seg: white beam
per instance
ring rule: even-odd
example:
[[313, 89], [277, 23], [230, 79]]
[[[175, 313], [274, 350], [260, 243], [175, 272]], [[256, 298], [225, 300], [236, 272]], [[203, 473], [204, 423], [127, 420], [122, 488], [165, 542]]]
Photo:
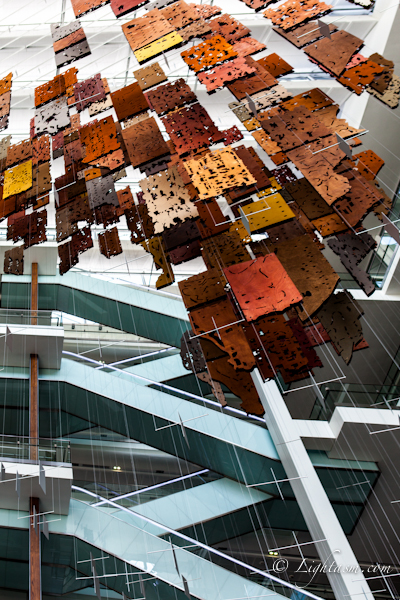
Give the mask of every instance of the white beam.
[[[251, 375], [265, 410], [265, 420], [288, 478], [293, 479], [291, 485], [301, 511], [313, 540], [325, 540], [315, 545], [323, 565], [335, 596], [336, 600], [361, 600], [359, 599], [373, 600], [373, 595], [359, 567], [358, 563], [319, 478], [313, 466], [298, 432], [296, 423], [292, 418], [275, 382], [263, 382], [258, 370], [254, 370]], [[353, 571], [358, 567], [357, 572]]]

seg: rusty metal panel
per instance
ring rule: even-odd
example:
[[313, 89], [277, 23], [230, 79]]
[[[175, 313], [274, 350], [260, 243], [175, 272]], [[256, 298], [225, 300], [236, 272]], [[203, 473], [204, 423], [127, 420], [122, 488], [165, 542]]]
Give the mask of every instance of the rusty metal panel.
[[26, 139], [28, 140], [23, 140], [17, 144], [9, 145], [7, 150], [6, 167], [7, 168], [32, 158], [32, 143], [30, 139]]
[[310, 144], [308, 148], [303, 147], [288, 152], [288, 157], [303, 174], [326, 202], [330, 205], [336, 200], [344, 195], [350, 188], [348, 180], [334, 171], [334, 167], [344, 158], [344, 153], [337, 147], [336, 136], [327, 137], [323, 139], [324, 144], [321, 148], [326, 148], [332, 144], [336, 145], [321, 152], [317, 152], [320, 148], [316, 143]]
[[370, 84], [370, 88], [382, 94], [387, 90], [392, 80], [394, 72], [394, 65], [393, 61], [388, 60], [379, 54], [374, 52], [369, 58], [369, 60], [383, 67], [383, 72], [379, 76], [375, 77], [373, 82]]
[[148, 208], [149, 214], [154, 224], [155, 235], [161, 233], [167, 228], [198, 216], [198, 214], [195, 204], [191, 202], [189, 194], [175, 165], [173, 167], [165, 171], [160, 172], [155, 175], [139, 181], [139, 184], [143, 192], [143, 197]]
[[274, 251], [296, 287], [303, 296], [303, 301], [304, 311], [299, 311], [299, 315], [302, 321], [313, 315], [322, 305], [332, 293], [339, 281], [339, 277], [330, 265], [309, 235], [304, 235], [278, 244]]
[[352, 90], [358, 95], [362, 93], [366, 87], [372, 83], [376, 77], [380, 75], [384, 70], [384, 68], [369, 60], [367, 60], [356, 66], [350, 68], [346, 68], [341, 77], [337, 78], [339, 82]]
[[233, 49], [232, 45], [227, 42], [221, 35], [216, 35], [211, 38], [181, 53], [182, 58], [191, 69], [197, 73], [222, 63], [233, 58], [237, 58], [237, 53]]
[[334, 253], [338, 255], [343, 265], [361, 287], [368, 297], [375, 291], [375, 285], [368, 274], [362, 269], [358, 265], [377, 244], [373, 238], [367, 232], [360, 235], [356, 235], [351, 233], [338, 234], [337, 238], [332, 238], [328, 240], [328, 245]]
[[225, 287], [227, 283], [225, 275], [218, 270], [212, 269], [200, 273], [178, 283], [184, 304], [188, 310], [210, 303], [217, 299], [226, 297]]
[[212, 31], [209, 25], [206, 21], [198, 20], [200, 21], [196, 21], [182, 29], [179, 32], [183, 40], [187, 42], [194, 38], [203, 38]]
[[275, 224], [294, 218], [296, 216], [283, 198], [280, 193], [274, 193], [254, 202], [251, 202], [242, 207], [242, 211], [244, 215], [251, 233], [258, 231], [262, 231]]
[[360, 321], [363, 312], [360, 306], [352, 297], [348, 291], [343, 291], [336, 294], [332, 295], [322, 308], [318, 311], [317, 315], [339, 354], [348, 365], [352, 356], [354, 345], [362, 341], [363, 337], [362, 328]]
[[168, 80], [168, 79], [159, 63], [155, 61], [155, 63], [137, 70], [133, 72], [134, 75], [141, 89], [145, 90], [161, 83]]
[[209, 23], [213, 33], [209, 35], [220, 35], [231, 44], [250, 34], [250, 30], [237, 20], [228, 14], [224, 14], [212, 19]]
[[[279, 27], [275, 27], [272, 29], [281, 35], [298, 48], [302, 48], [305, 46], [322, 38], [322, 34], [318, 25], [318, 21], [312, 20], [305, 24], [297, 27], [293, 30], [287, 31]], [[333, 24], [329, 24], [330, 33], [337, 31], [337, 27]]]
[[367, 150], [354, 155], [353, 154], [353, 159], [357, 160], [357, 164], [356, 168], [365, 179], [372, 181], [376, 176], [385, 163], [373, 150]]
[[32, 142], [32, 162], [34, 166], [41, 163], [50, 161], [50, 136], [44, 135], [34, 139]]
[[263, 68], [270, 72], [272, 76], [276, 78], [289, 73], [293, 72], [293, 67], [277, 54], [273, 53], [257, 61]]
[[79, 254], [80, 254], [93, 247], [93, 241], [91, 235], [90, 227], [85, 227], [84, 229], [78, 230], [72, 234], [71, 241], [58, 246], [58, 253], [60, 258], [59, 271], [60, 275], [64, 274], [79, 262]]
[[95, 219], [95, 224], [98, 225], [102, 224], [105, 228], [108, 226], [119, 222], [119, 212], [121, 212], [119, 208], [117, 209], [114, 205], [108, 204], [103, 204], [103, 205], [94, 209]]
[[3, 200], [15, 194], [18, 194], [27, 190], [32, 187], [32, 159], [8, 169], [4, 173]]
[[100, 74], [97, 74], [92, 77], [82, 82], [75, 83], [73, 87], [76, 107], [79, 113], [91, 104], [100, 100], [105, 100], [106, 94]]
[[252, 185], [247, 187], [233, 188], [226, 192], [225, 196], [229, 203], [234, 202], [240, 198], [246, 197], [250, 194], [257, 192], [271, 186], [271, 182], [268, 176], [269, 172], [253, 148], [243, 146], [234, 147], [234, 151], [250, 172], [256, 179], [256, 185]]
[[[251, 57], [247, 56], [245, 60], [248, 66], [254, 69], [253, 73], [235, 81], [227, 86], [231, 93], [239, 100], [245, 99], [249, 95], [261, 92], [276, 85], [277, 81], [267, 70]], [[232, 63], [228, 63], [228, 66]]]
[[270, 156], [276, 154], [281, 151], [281, 147], [262, 129], [252, 132], [253, 137], [264, 151]]
[[180, 34], [177, 32], [173, 31], [139, 49], [134, 51], [135, 57], [140, 64], [145, 62], [173, 48], [180, 46], [184, 41]]
[[383, 195], [361, 175], [354, 171], [348, 171], [344, 173], [350, 185], [350, 189], [340, 198], [334, 203], [334, 209], [345, 222], [352, 227], [357, 226], [373, 207], [383, 201]]
[[346, 231], [348, 230], [348, 226], [340, 217], [337, 213], [333, 213], [333, 214], [318, 218], [313, 220], [312, 223], [315, 229], [320, 233], [322, 237], [327, 237], [337, 233]]
[[32, 246], [46, 241], [46, 236], [47, 214], [46, 210], [38, 212], [34, 212], [28, 215], [23, 216], [15, 220], [12, 224], [8, 226], [7, 238], [11, 239], [15, 242], [21, 239], [24, 239], [24, 247], [26, 249]]
[[216, 5], [191, 3], [190, 6], [192, 6], [196, 9], [199, 14], [199, 15], [202, 20], [206, 20], [218, 15], [221, 14], [222, 11], [220, 7]]
[[1, 79], [0, 80], [0, 95], [2, 95], [6, 93], [11, 91], [12, 83], [12, 73], [9, 73], [8, 75]]
[[[52, 33], [53, 43], [53, 48], [55, 53], [59, 52], [84, 40], [86, 40], [86, 36], [82, 27], [75, 28], [75, 31], [68, 31], [70, 26], [65, 26], [58, 29], [63, 29], [67, 35], [63, 35], [55, 40], [54, 33]], [[72, 23], [72, 25], [79, 25], [79, 21], [75, 23]]]
[[78, 230], [78, 226], [76, 222], [71, 222], [70, 217], [70, 211], [68, 205], [56, 211], [56, 240], [58, 243], [66, 239]]
[[35, 134], [39, 135], [47, 133], [53, 135], [64, 129], [70, 125], [69, 112], [66, 97], [61, 97], [61, 98], [54, 100], [35, 110]]
[[153, 236], [154, 236], [154, 226], [148, 213], [148, 210], [146, 204], [141, 204], [137, 205], [133, 205], [130, 209], [125, 209], [126, 220], [128, 228], [131, 232], [131, 243], [139, 243]]
[[119, 207], [118, 197], [115, 191], [114, 182], [111, 174], [103, 177], [100, 177], [86, 181], [86, 185], [90, 209], [93, 209], [104, 204], [112, 204], [115, 206]]
[[398, 75], [394, 75], [390, 82], [386, 90], [382, 93], [370, 87], [368, 88], [368, 92], [372, 95], [380, 100], [385, 104], [391, 108], [395, 108], [399, 105], [400, 93], [400, 78]]
[[19, 246], [5, 251], [4, 258], [4, 274], [23, 275], [24, 267], [24, 246]]
[[50, 81], [35, 88], [34, 92], [35, 100], [35, 108], [66, 93], [68, 88], [77, 82], [77, 68], [70, 68], [62, 74], [58, 75]]
[[55, 56], [56, 64], [57, 68], [60, 68], [74, 62], [79, 59], [90, 55], [91, 51], [86, 38], [84, 40], [78, 43], [68, 47], [56, 53]]
[[319, 138], [331, 135], [331, 131], [326, 126], [320, 122], [316, 116], [306, 108], [302, 106], [298, 106], [289, 111], [285, 111], [278, 109], [276, 115], [266, 119], [259, 117], [260, 122], [264, 130], [280, 147], [285, 152], [291, 150], [299, 146], [313, 141]]
[[246, 413], [262, 416], [265, 412], [253, 383], [251, 376], [247, 371], [236, 371], [228, 361], [226, 357], [221, 357], [213, 360], [207, 361], [208, 370], [212, 379], [225, 385], [230, 391], [241, 399], [241, 407]]
[[27, 200], [32, 198], [37, 199], [44, 195], [52, 189], [52, 183], [50, 171], [50, 162], [46, 162], [39, 165], [34, 166], [32, 170], [32, 186], [26, 193]]
[[242, 312], [247, 321], [253, 321], [262, 316], [275, 312], [281, 312], [302, 301], [302, 296], [295, 286], [277, 257], [272, 253], [267, 256], [228, 267], [224, 269], [224, 273], [230, 285], [231, 289]]
[[264, 109], [267, 109], [291, 97], [290, 93], [285, 87], [280, 84], [274, 86], [266, 91], [259, 92], [252, 95], [252, 100], [254, 101], [257, 111], [260, 111]]
[[72, 7], [76, 18], [77, 17], [84, 15], [100, 7], [109, 2], [109, 0], [71, 0]]
[[148, 0], [111, 0], [111, 8], [117, 18], [122, 16], [130, 12], [148, 2]]
[[285, 383], [298, 380], [308, 376], [309, 364], [300, 344], [289, 324], [281, 314], [262, 318], [250, 325], [245, 325], [246, 336], [254, 354], [256, 359], [256, 363], [264, 379], [274, 378], [277, 372], [280, 372]]
[[265, 45], [254, 38], [250, 37], [240, 39], [233, 44], [233, 51], [237, 52], [238, 56], [243, 56], [243, 57], [247, 56], [252, 55], [265, 49], [266, 47]]
[[329, 12], [332, 6], [328, 5], [321, 1], [316, 3], [315, 0], [289, 0], [275, 9], [268, 9], [263, 13], [266, 18], [271, 20], [273, 24], [279, 26], [285, 31], [301, 24], [311, 19]]
[[208, 147], [212, 144], [223, 140], [223, 135], [214, 124], [207, 112], [200, 104], [197, 103], [190, 106], [181, 108], [173, 112], [162, 118], [164, 124], [167, 132], [173, 143], [179, 155], [183, 155], [193, 150], [197, 150], [201, 148]]
[[228, 353], [229, 357], [228, 362], [236, 369], [251, 370], [255, 365], [254, 357], [247, 341], [242, 327], [236, 322], [241, 320], [235, 313], [229, 300], [224, 298], [221, 298], [213, 302], [191, 310], [189, 316], [193, 331], [203, 339], [210, 341], [223, 351]]
[[287, 185], [286, 184], [286, 189], [294, 199], [298, 205], [310, 220], [316, 219], [333, 213], [333, 210], [318, 193], [305, 177]]
[[82, 160], [86, 163], [91, 163], [100, 157], [121, 148], [117, 138], [117, 131], [112, 116], [109, 117], [102, 119], [95, 123], [86, 125], [81, 128], [79, 132], [80, 143], [82, 144], [84, 151]]
[[154, 118], [151, 117], [127, 128], [122, 131], [122, 135], [131, 163], [134, 168], [160, 157], [168, 155], [170, 150], [167, 144], [164, 140], [156, 122]]
[[333, 100], [322, 91], [318, 88], [313, 88], [313, 89], [295, 96], [289, 100], [287, 100], [282, 104], [282, 108], [290, 110], [298, 106], [302, 106], [311, 111], [319, 110], [328, 106], [334, 104]]
[[122, 121], [126, 119], [142, 112], [148, 110], [149, 106], [140, 86], [136, 81], [128, 86], [116, 91], [111, 94], [113, 105], [117, 114], [118, 120]]
[[[340, 107], [336, 105], [332, 105], [323, 108], [318, 111], [315, 116], [317, 117], [319, 121], [325, 125], [331, 132], [336, 133], [344, 139], [348, 137], [353, 136], [358, 133], [359, 133], [365, 130], [352, 127], [347, 123], [345, 119], [340, 119], [336, 116], [339, 111]], [[353, 144], [355, 142], [355, 138], [352, 141]]]
[[247, 186], [256, 183], [256, 179], [251, 174], [233, 150], [229, 148], [216, 150], [198, 160], [195, 159], [185, 162], [184, 165], [191, 178], [193, 183], [198, 191], [200, 199], [205, 199], [218, 196], [225, 190], [243, 185]]
[[243, 135], [239, 129], [235, 126], [233, 126], [227, 130], [223, 130], [222, 132], [224, 139], [224, 145], [227, 146], [239, 141], [243, 139]]
[[202, 238], [210, 237], [224, 231], [228, 231], [231, 224], [230, 219], [224, 216], [216, 200], [213, 198], [206, 201], [199, 201], [195, 203], [200, 217], [198, 225]]
[[98, 238], [100, 253], [108, 258], [118, 255], [122, 253], [122, 249], [119, 237], [117, 228], [115, 227], [104, 232], [99, 233]]
[[162, 238], [161, 236], [155, 236], [148, 240], [141, 243], [141, 244], [146, 251], [152, 254], [155, 265], [157, 269], [162, 269], [163, 273], [158, 278], [156, 282], [156, 288], [161, 289], [173, 283], [175, 279], [174, 276], [167, 253], [165, 251]]
[[163, 232], [162, 235], [165, 248], [168, 252], [181, 246], [185, 246], [189, 243], [200, 239], [201, 235], [196, 220], [189, 220], [171, 227]]
[[223, 87], [226, 82], [234, 81], [244, 76], [253, 74], [257, 70], [248, 61], [249, 57], [239, 57], [219, 66], [213, 68], [198, 74], [198, 80], [206, 86], [208, 92], [212, 92], [221, 87]]
[[184, 79], [180, 78], [173, 82], [160, 86], [154, 90], [148, 92], [144, 95], [150, 107], [153, 110], [159, 115], [161, 115], [172, 110], [197, 101], [197, 97], [191, 89], [186, 83]]
[[193, 6], [189, 5], [183, 0], [178, 0], [160, 11], [162, 15], [170, 24], [175, 30], [183, 28], [200, 19], [200, 16], [198, 12]]
[[290, 168], [286, 165], [272, 170], [271, 173], [276, 180], [280, 186], [285, 187], [289, 184], [298, 181], [297, 177], [293, 173]]
[[131, 190], [129, 186], [127, 186], [127, 187], [123, 189], [117, 190], [117, 194], [120, 208], [123, 210], [132, 209], [134, 205], [134, 199]]
[[161, 12], [156, 8], [143, 15], [122, 25], [122, 29], [132, 50], [134, 51], [138, 50], [151, 43], [174, 31], [175, 28], [164, 18]]
[[195, 258], [201, 257], [201, 246], [199, 240], [194, 241], [170, 251], [169, 254], [170, 260], [173, 265], [178, 265], [191, 260]]
[[81, 28], [81, 24], [79, 20], [77, 20], [65, 25], [51, 24], [51, 32], [53, 43], [61, 40], [76, 32], [78, 32]]
[[222, 271], [222, 266], [224, 267], [250, 260], [250, 256], [238, 232], [236, 231], [228, 231], [219, 234], [209, 239], [205, 239], [202, 243], [203, 249], [203, 257], [208, 269], [217, 269]]
[[365, 43], [361, 39], [343, 30], [332, 33], [330, 40], [326, 37], [308, 46], [304, 51], [307, 55], [338, 77], [342, 74], [352, 57], [361, 47]]

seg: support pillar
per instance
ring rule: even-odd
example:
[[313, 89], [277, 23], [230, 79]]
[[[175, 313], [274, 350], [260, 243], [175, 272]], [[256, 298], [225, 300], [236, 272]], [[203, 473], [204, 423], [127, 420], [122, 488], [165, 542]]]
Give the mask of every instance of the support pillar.
[[[31, 516], [29, 520], [30, 525], [29, 528], [29, 542], [30, 546], [29, 551], [29, 600], [42, 600], [41, 577], [41, 559], [40, 536], [40, 527], [36, 522], [36, 529], [33, 516]], [[34, 515], [34, 510], [39, 513], [39, 498], [30, 498], [30, 515]]]
[[[29, 534], [29, 600], [42, 600], [41, 579], [41, 558], [40, 527], [33, 517], [34, 511], [38, 514], [40, 510], [38, 498], [30, 497], [30, 505]], [[38, 463], [39, 459], [39, 409], [38, 386], [38, 380], [39, 358], [35, 353], [30, 356], [30, 384], [29, 407], [29, 417], [30, 459]], [[31, 296], [31, 325], [38, 325], [38, 263], [32, 263]]]
[[251, 374], [265, 411], [264, 417], [270, 434], [288, 478], [292, 479], [291, 486], [313, 540], [326, 540], [315, 544], [318, 553], [335, 596], [336, 600], [373, 600], [373, 596], [360, 568], [355, 572], [358, 562], [346, 537], [301, 439], [298, 434], [295, 421], [290, 414], [283, 397], [274, 381], [265, 382], [256, 368]]

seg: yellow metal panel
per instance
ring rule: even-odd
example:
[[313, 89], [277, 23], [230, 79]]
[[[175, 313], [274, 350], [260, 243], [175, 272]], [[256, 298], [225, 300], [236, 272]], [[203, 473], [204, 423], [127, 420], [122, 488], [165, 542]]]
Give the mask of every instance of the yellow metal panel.
[[250, 230], [252, 232], [263, 230], [268, 227], [295, 217], [294, 213], [292, 211], [279, 193], [274, 194], [269, 196], [255, 202], [242, 207], [242, 209], [249, 222]]
[[178, 33], [174, 31], [147, 45], [139, 49], [134, 51], [135, 56], [139, 63], [146, 61], [158, 55], [162, 52], [181, 44], [184, 40]]
[[31, 188], [33, 183], [32, 176], [32, 159], [4, 171], [4, 177], [3, 200], [10, 196], [23, 192]]

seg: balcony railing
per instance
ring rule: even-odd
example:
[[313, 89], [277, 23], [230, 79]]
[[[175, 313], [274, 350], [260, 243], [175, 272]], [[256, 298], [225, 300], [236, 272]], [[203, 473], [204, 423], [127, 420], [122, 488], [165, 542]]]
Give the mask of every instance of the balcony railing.
[[26, 436], [18, 436], [0, 435], [0, 460], [29, 460], [31, 455], [31, 450], [38, 447], [38, 452], [39, 460], [60, 463], [71, 463], [70, 442], [66, 440], [43, 438], [30, 438]]

